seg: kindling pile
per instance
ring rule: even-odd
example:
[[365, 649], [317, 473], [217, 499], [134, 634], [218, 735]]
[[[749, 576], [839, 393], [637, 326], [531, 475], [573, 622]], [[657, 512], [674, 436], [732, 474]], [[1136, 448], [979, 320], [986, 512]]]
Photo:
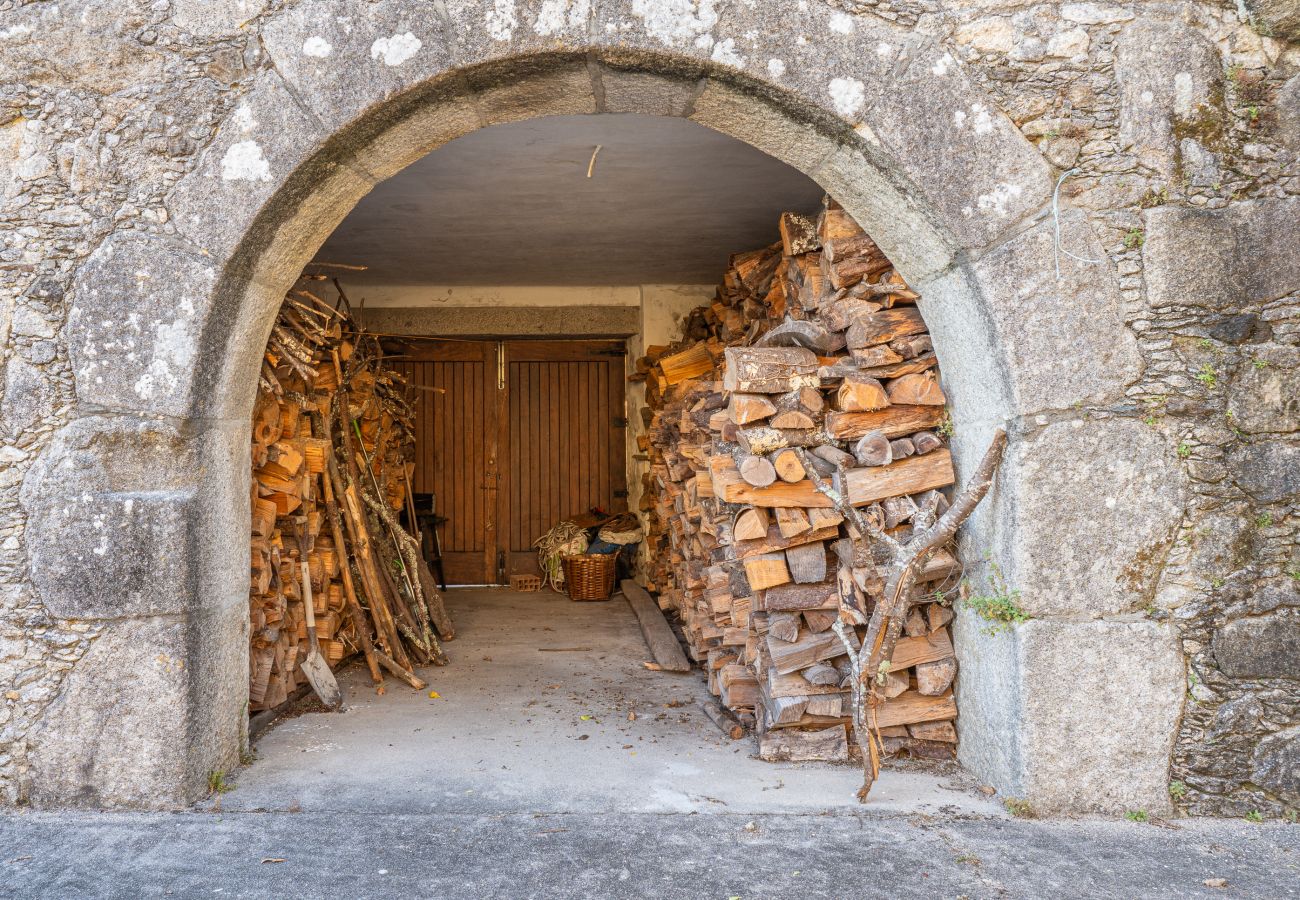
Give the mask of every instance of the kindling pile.
[[650, 579], [663, 607], [677, 611], [694, 658], [707, 667], [711, 688], [729, 709], [753, 716], [763, 758], [842, 760], [860, 749], [871, 785], [880, 755], [903, 752], [932, 759], [952, 757], [957, 737], [952, 686], [957, 668], [948, 629], [961, 569], [951, 547], [952, 533], [983, 495], [1001, 454], [1001, 434], [984, 466], [988, 476], [959, 499], [951, 515], [942, 489], [954, 483], [947, 414], [933, 346], [913, 293], [868, 235], [829, 198], [816, 221], [787, 212], [780, 219], [780, 243], [735, 256], [712, 305], [695, 310], [682, 327], [687, 338], [672, 347], [650, 347], [633, 378], [646, 381], [648, 428], [641, 444], [652, 460], [641, 507], [650, 514]]
[[284, 702], [304, 680], [298, 666], [308, 649], [300, 559], [308, 559], [315, 622], [323, 653], [332, 667], [351, 654], [363, 653], [374, 682], [382, 685], [384, 669], [417, 689], [426, 686], [413, 672], [418, 665], [447, 663], [439, 641], [453, 638], [451, 622], [414, 536], [398, 521], [404, 509], [411, 529], [416, 528], [411, 483], [414, 451], [413, 415], [402, 379], [383, 366], [379, 341], [360, 332], [340, 287], [338, 308], [325, 302], [307, 288], [326, 276], [306, 274], [285, 298], [266, 348], [252, 420], [250, 643], [250, 710], [270, 709]]

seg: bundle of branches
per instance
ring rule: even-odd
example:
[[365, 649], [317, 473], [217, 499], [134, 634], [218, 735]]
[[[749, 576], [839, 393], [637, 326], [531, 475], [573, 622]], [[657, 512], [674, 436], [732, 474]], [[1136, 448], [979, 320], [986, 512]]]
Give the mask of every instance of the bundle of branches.
[[[322, 275], [304, 275], [286, 296], [269, 338], [261, 371], [252, 428], [252, 581], [250, 591], [250, 710], [277, 707], [304, 681], [298, 664], [307, 651], [304, 597], [311, 596], [322, 650], [332, 667], [354, 654], [362, 654], [375, 682], [382, 685], [385, 670], [418, 689], [426, 685], [415, 673], [416, 666], [447, 663], [440, 642], [455, 635], [444, 604], [420, 551], [411, 484], [414, 457], [413, 414], [402, 379], [384, 366], [379, 342], [358, 329], [337, 279], [338, 305], [327, 304], [310, 289]], [[301, 582], [301, 547], [306, 547], [311, 592]], [[405, 508], [409, 530], [398, 520]]]

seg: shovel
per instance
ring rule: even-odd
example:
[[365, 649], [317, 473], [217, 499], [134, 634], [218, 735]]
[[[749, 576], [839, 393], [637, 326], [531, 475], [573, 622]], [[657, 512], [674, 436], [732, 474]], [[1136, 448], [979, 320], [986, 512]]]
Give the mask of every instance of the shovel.
[[298, 529], [298, 538], [302, 571], [301, 580], [308, 638], [310, 647], [307, 655], [300, 667], [316, 694], [325, 706], [332, 709], [342, 706], [342, 694], [335, 678], [320, 650], [316, 631], [306, 533], [304, 529]]

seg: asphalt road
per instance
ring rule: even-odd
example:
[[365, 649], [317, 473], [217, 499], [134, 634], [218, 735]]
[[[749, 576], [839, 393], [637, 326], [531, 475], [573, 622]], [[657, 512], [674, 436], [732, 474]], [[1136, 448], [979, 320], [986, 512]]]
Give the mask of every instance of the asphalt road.
[[658, 898], [727, 898], [1138, 897], [1286, 898], [1300, 896], [1300, 826], [1199, 820], [1166, 827], [1120, 821], [1043, 822], [975, 817], [954, 818], [886, 815], [580, 814], [426, 815], [319, 813], [56, 814], [21, 812], [0, 816], [0, 897], [247, 897]]

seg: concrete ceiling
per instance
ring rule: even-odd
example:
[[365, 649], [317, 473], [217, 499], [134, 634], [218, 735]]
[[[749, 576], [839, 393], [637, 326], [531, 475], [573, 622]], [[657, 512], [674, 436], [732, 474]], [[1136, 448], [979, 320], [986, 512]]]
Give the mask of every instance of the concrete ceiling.
[[[368, 272], [348, 275], [349, 284], [526, 285], [623, 285], [657, 283], [713, 283], [721, 278], [729, 255], [777, 240], [777, 217], [784, 210], [811, 212], [819, 207], [822, 190], [803, 174], [743, 143], [683, 119], [633, 115], [590, 115], [541, 118], [483, 129], [445, 145], [378, 186], [349, 215], [316, 255], [318, 260], [368, 265]], [[601, 145], [591, 179], [586, 174], [595, 146]]]

